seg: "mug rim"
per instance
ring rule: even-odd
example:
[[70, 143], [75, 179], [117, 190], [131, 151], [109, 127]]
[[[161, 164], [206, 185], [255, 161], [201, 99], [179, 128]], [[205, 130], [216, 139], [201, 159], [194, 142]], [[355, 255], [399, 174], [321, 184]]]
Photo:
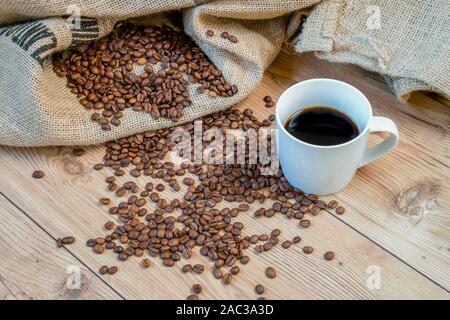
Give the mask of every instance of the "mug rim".
[[[279, 130], [281, 130], [290, 138], [307, 146], [319, 148], [324, 149], [331, 149], [345, 146], [355, 142], [365, 135], [369, 128], [371, 120], [373, 116], [373, 112], [372, 107], [369, 101], [365, 95], [361, 91], [355, 87], [343, 81], [338, 80], [329, 78], [314, 78], [312, 79], [304, 80], [297, 83], [291, 86], [282, 93], [277, 102], [275, 112], [276, 123], [278, 124]], [[340, 144], [327, 146], [319, 145], [312, 144], [301, 140], [291, 135], [286, 129], [283, 123], [281, 123], [279, 112], [280, 112], [280, 101], [292, 91], [301, 86], [307, 83], [311, 83], [312, 82], [330, 82], [341, 85], [349, 87], [365, 101], [367, 106], [369, 109], [369, 118], [366, 127], [354, 138], [346, 142]]]

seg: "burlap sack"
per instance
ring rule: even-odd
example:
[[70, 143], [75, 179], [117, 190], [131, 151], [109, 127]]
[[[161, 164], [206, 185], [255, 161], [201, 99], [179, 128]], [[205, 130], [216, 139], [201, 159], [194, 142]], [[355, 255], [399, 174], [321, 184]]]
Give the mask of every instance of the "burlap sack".
[[[126, 110], [121, 125], [108, 132], [100, 129], [98, 125], [90, 120], [90, 113], [81, 107], [75, 95], [66, 88], [66, 80], [56, 76], [52, 69], [50, 57], [52, 53], [66, 49], [71, 45], [79, 45], [103, 36], [110, 32], [117, 21], [132, 17], [142, 16], [137, 22], [145, 24], [154, 23], [155, 16], [143, 17], [147, 15], [183, 7], [181, 22], [187, 34], [191, 36], [210, 58], [222, 71], [227, 81], [238, 86], [239, 94], [228, 98], [212, 98], [207, 95], [200, 95], [191, 90], [193, 105], [185, 110], [185, 115], [179, 123], [192, 120], [206, 114], [227, 108], [241, 100], [251, 92], [261, 80], [264, 71], [277, 55], [284, 39], [288, 13], [315, 4], [320, 0], [269, 0], [261, 1], [231, 0], [209, 2], [205, 1], [171, 0], [150, 1], [134, 0], [91, 0], [79, 1], [82, 16], [90, 16], [81, 20], [81, 30], [70, 30], [66, 18], [67, 8], [71, 1], [52, 1], [38, 0], [27, 3], [1, 2], [0, 7], [0, 24], [10, 23], [32, 18], [36, 20], [0, 28], [0, 68], [2, 75], [0, 79], [0, 144], [19, 146], [93, 144], [144, 131], [173, 125], [172, 121], [165, 119], [154, 120], [148, 113]], [[228, 31], [240, 40], [235, 44], [219, 37], [206, 37], [205, 33], [209, 28], [217, 32]]]
[[[108, 132], [102, 130], [90, 120], [90, 114], [80, 106], [78, 100], [66, 87], [66, 79], [58, 78], [53, 72], [50, 58], [53, 53], [97, 39], [111, 32], [116, 22], [135, 17], [141, 24], [168, 23], [180, 24], [222, 71], [228, 82], [238, 85], [239, 93], [231, 98], [211, 98], [205, 95], [197, 95], [192, 89], [193, 105], [185, 110], [185, 115], [180, 122], [188, 121], [208, 113], [227, 108], [241, 100], [251, 92], [260, 81], [264, 71], [277, 55], [287, 32], [298, 52], [317, 51], [320, 57], [331, 61], [355, 63], [365, 68], [384, 74], [398, 95], [404, 97], [410, 92], [418, 89], [437, 91], [449, 96], [449, 39], [448, 24], [449, 4], [445, 0], [395, 1], [380, 0], [366, 1], [334, 0], [219, 0], [215, 1], [195, 0], [80, 0], [76, 2], [83, 18], [79, 30], [71, 30], [65, 16], [74, 12], [68, 9], [73, 0], [36, 0], [32, 1], [0, 1], [0, 89], [0, 144], [19, 146], [93, 144], [148, 130], [174, 125], [171, 121], [164, 119], [153, 120], [148, 113], [127, 110], [121, 125]], [[366, 27], [368, 15], [366, 11], [368, 4], [379, 5], [382, 16], [381, 29], [372, 30]], [[209, 28], [218, 32], [226, 30], [239, 38], [237, 45], [218, 37], [209, 38], [204, 35]], [[180, 8], [183, 16], [177, 21], [169, 21], [154, 14]], [[304, 24], [306, 13], [311, 10]]]
[[366, 69], [377, 72], [383, 75], [390, 86], [399, 98], [405, 100], [409, 98], [411, 92], [421, 90], [438, 92], [448, 98], [450, 97], [450, 0], [417, 0], [411, 1], [389, 0], [327, 0], [320, 3], [312, 9], [303, 26], [302, 32], [294, 36], [293, 43], [297, 52], [316, 51], [319, 57], [333, 62], [350, 63], [358, 65]]

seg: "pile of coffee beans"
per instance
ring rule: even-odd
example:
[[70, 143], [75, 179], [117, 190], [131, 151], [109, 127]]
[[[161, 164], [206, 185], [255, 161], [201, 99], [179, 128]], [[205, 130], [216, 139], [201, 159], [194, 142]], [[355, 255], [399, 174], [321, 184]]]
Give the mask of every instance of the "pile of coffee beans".
[[[103, 253], [105, 249], [114, 252], [123, 262], [134, 256], [141, 257], [147, 254], [161, 259], [164, 266], [173, 267], [182, 259], [189, 259], [197, 246], [201, 255], [210, 259], [212, 276], [228, 286], [240, 272], [239, 264], [246, 265], [251, 258], [245, 252], [252, 246], [259, 255], [282, 243], [281, 248], [287, 249], [301, 241], [300, 236], [280, 241], [281, 230], [275, 229], [269, 234], [244, 235], [244, 225], [235, 219], [242, 213], [250, 210], [249, 204], [256, 203], [263, 204], [271, 199], [273, 205], [268, 209], [261, 207], [253, 215], [258, 218], [283, 215], [288, 219], [298, 220], [301, 227], [306, 228], [311, 225], [311, 218], [327, 207], [338, 207], [337, 202], [325, 203], [315, 195], [305, 194], [288, 183], [280, 169], [272, 176], [262, 175], [260, 171], [265, 165], [251, 164], [247, 161], [243, 164], [196, 164], [184, 160], [178, 165], [166, 159], [170, 151], [174, 151], [177, 143], [170, 137], [177, 128], [169, 128], [138, 134], [107, 143], [103, 163], [95, 164], [94, 169], [108, 168], [114, 173], [105, 179], [108, 189], [124, 200], [110, 206], [109, 213], [117, 219], [117, 225], [111, 220], [104, 225], [110, 232], [107, 236], [90, 239], [87, 243], [97, 253]], [[257, 130], [271, 126], [273, 120], [266, 119], [259, 121], [250, 110], [231, 109], [202, 117], [203, 132], [214, 127], [224, 132], [228, 129]], [[185, 264], [180, 268], [183, 273], [203, 273], [206, 266], [199, 264]], [[165, 186], [156, 180], [165, 181], [173, 191], [182, 191], [183, 197], [167, 199], [164, 195]], [[264, 273], [272, 280], [277, 276], [274, 267], [268, 267]], [[142, 189], [133, 179], [143, 176], [149, 178]], [[180, 126], [193, 134], [193, 122]], [[122, 183], [117, 181], [128, 172], [131, 180]], [[198, 299], [198, 287], [187, 299]], [[310, 255], [313, 251], [313, 247], [305, 246], [303, 252]], [[326, 260], [334, 259], [334, 254], [328, 251], [324, 256]], [[254, 289], [260, 295], [265, 291], [261, 284]], [[111, 204], [110, 198], [100, 198], [101, 204]], [[157, 209], [149, 210], [145, 207], [151, 202]], [[252, 146], [246, 143], [246, 160], [248, 160], [248, 152]], [[218, 203], [229, 203], [227, 207], [217, 208]], [[208, 143], [203, 141], [203, 149]], [[151, 264], [145, 261], [144, 266]]]
[[[111, 125], [116, 126], [120, 125], [125, 109], [130, 108], [135, 111], [146, 111], [154, 118], [164, 117], [176, 121], [183, 115], [183, 109], [192, 104], [188, 88], [189, 83], [199, 83], [197, 91], [213, 97], [228, 97], [237, 93], [237, 87], [227, 82], [220, 71], [188, 36], [169, 27], [140, 27], [125, 23], [109, 35], [91, 43], [85, 50], [73, 50], [65, 54], [55, 54], [53, 58], [54, 70], [58, 76], [67, 78], [68, 86], [72, 92], [77, 95], [82, 106], [89, 110], [94, 110], [90, 119], [100, 124], [102, 130], [111, 130]], [[141, 65], [140, 73], [136, 67]]]

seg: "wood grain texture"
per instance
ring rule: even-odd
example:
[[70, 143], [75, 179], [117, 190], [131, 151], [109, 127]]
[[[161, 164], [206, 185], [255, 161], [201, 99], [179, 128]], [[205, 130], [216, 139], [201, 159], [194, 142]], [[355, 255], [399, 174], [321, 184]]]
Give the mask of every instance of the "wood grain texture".
[[[181, 274], [182, 261], [173, 268], [163, 267], [159, 259], [152, 259], [154, 266], [143, 270], [137, 257], [120, 263], [111, 252], [96, 256], [85, 244], [86, 239], [106, 233], [102, 225], [111, 218], [106, 208], [98, 203], [98, 198], [108, 194], [116, 204], [119, 199], [107, 191], [103, 180], [108, 174], [108, 170], [97, 172], [91, 167], [100, 161], [104, 150], [103, 146], [89, 147], [83, 157], [74, 157], [69, 147], [33, 148], [0, 148], [0, 190], [53, 237], [70, 234], [77, 238], [77, 242], [65, 249], [95, 272], [103, 264], [119, 266], [119, 272], [113, 276], [102, 276], [105, 282], [126, 299], [149, 298], [183, 299], [190, 294], [190, 286], [199, 282], [204, 288], [203, 299], [219, 299], [256, 298], [253, 287], [259, 282], [266, 287], [266, 297], [276, 299], [390, 299], [397, 298], [450, 299], [448, 291], [449, 247], [449, 210], [448, 133], [449, 121], [448, 112], [438, 100], [422, 95], [415, 96], [412, 104], [402, 105], [378, 78], [355, 67], [329, 64], [318, 60], [309, 55], [293, 56], [282, 54], [269, 69], [258, 89], [240, 104], [239, 109], [252, 108], [259, 118], [264, 118], [275, 110], [263, 108], [262, 96], [269, 94], [276, 98], [290, 85], [300, 80], [315, 77], [332, 77], [350, 82], [362, 90], [373, 104], [376, 114], [391, 117], [399, 126], [402, 142], [393, 153], [361, 170], [348, 188], [335, 196], [347, 207], [346, 215], [338, 216], [324, 212], [312, 219], [312, 227], [302, 230], [296, 221], [279, 217], [255, 219], [252, 214], [259, 205], [253, 204], [250, 211], [239, 215], [236, 220], [245, 223], [245, 234], [267, 233], [276, 228], [282, 229], [281, 240], [288, 239], [300, 234], [302, 242], [286, 250], [278, 246], [269, 252], [258, 255], [249, 250], [251, 259], [248, 265], [241, 267], [241, 272], [228, 288], [213, 278], [207, 261], [197, 253], [188, 263], [202, 262], [208, 265], [203, 275]], [[379, 267], [381, 272], [381, 289], [368, 289], [367, 282], [371, 265]], [[268, 266], [276, 267], [278, 275], [273, 281], [264, 276], [264, 269]], [[46, 175], [42, 180], [31, 179], [31, 172], [37, 169], [43, 170]], [[330, 262], [323, 260], [323, 253], [329, 250], [336, 252], [336, 259]], [[316, 249], [312, 255], [305, 255], [300, 249], [305, 245], [311, 245]], [[182, 196], [166, 189], [163, 197], [170, 199]], [[418, 212], [425, 207], [417, 223], [412, 223], [412, 213]], [[0, 294], [5, 297], [9, 292], [0, 283]], [[151, 178], [141, 177], [137, 181], [142, 186]], [[123, 176], [120, 181], [133, 180], [128, 176]], [[221, 203], [219, 207], [234, 205]], [[50, 236], [49, 245], [55, 245]]]
[[[63, 248], [58, 249], [54, 240], [0, 194], [0, 241], [0, 248], [2, 255], [0, 266], [0, 299], [117, 299], [120, 297], [93, 273], [85, 268], [81, 263]], [[66, 285], [67, 279], [71, 283], [67, 269], [72, 266], [80, 269], [80, 284], [79, 288]]]

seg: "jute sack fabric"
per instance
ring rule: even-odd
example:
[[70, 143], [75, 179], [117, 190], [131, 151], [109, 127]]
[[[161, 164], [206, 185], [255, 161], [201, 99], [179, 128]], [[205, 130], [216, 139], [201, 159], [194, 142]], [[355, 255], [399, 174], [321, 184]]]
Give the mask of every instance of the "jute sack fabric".
[[297, 52], [315, 51], [320, 58], [335, 62], [356, 64], [366, 69], [382, 74], [391, 88], [400, 99], [407, 100], [412, 92], [421, 90], [438, 92], [449, 99], [450, 95], [450, 1], [446, 0], [325, 0], [314, 6], [303, 25], [302, 32], [294, 37], [293, 44]]
[[[70, 30], [66, 16], [67, 8], [71, 1], [50, 1], [38, 0], [27, 3], [1, 2], [0, 7], [0, 23], [13, 23], [30, 17], [36, 20], [0, 27], [0, 69], [2, 74], [0, 80], [0, 144], [13, 146], [76, 145], [96, 144], [140, 132], [175, 125], [172, 121], [165, 119], [153, 119], [148, 113], [126, 110], [121, 125], [105, 132], [90, 119], [91, 114], [82, 107], [77, 98], [66, 86], [66, 79], [57, 77], [52, 68], [51, 55], [72, 45], [78, 46], [106, 35], [111, 32], [116, 22], [127, 18], [140, 16], [136, 21], [141, 24], [168, 23], [183, 25], [186, 33], [191, 36], [208, 56], [222, 71], [228, 82], [237, 85], [239, 93], [229, 98], [212, 98], [204, 94], [196, 94], [196, 84], [189, 88], [193, 102], [192, 106], [185, 109], [185, 114], [178, 123], [182, 123], [216, 111], [225, 109], [239, 102], [253, 90], [261, 80], [264, 71], [278, 54], [285, 35], [288, 13], [314, 5], [320, 0], [266, 0], [262, 1], [226, 0], [212, 2], [179, 0], [175, 1], [109, 0], [105, 1], [91, 0], [79, 1], [81, 15], [89, 15], [90, 18], [81, 18], [80, 29]], [[170, 10], [175, 8], [184, 8], [178, 21], [165, 19], [155, 13]], [[235, 44], [220, 37], [222, 30], [238, 37], [239, 42]], [[208, 28], [216, 32], [216, 37], [206, 37]]]

